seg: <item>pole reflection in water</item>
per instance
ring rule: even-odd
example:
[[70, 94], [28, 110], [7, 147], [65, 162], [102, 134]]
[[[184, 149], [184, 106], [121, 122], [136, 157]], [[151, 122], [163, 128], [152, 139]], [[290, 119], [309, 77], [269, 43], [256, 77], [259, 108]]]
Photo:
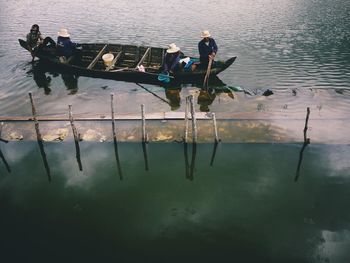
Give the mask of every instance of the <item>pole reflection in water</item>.
[[303, 157], [303, 153], [305, 149], [310, 143], [310, 138], [307, 138], [308, 123], [309, 119], [310, 112], [310, 108], [308, 106], [307, 110], [307, 114], [305, 122], [305, 126], [303, 131], [304, 135], [304, 140], [303, 145], [299, 154], [299, 159], [296, 174], [294, 181], [297, 182], [299, 178], [300, 174], [300, 170]]
[[2, 160], [5, 166], [7, 171], [10, 173], [11, 173], [11, 169], [2, 152], [0, 148], [0, 157]]
[[37, 119], [36, 111], [33, 99], [32, 94], [33, 93], [29, 92], [29, 95], [32, 108], [33, 119], [35, 124], [35, 128], [37, 137], [37, 141], [39, 146], [40, 151], [44, 164], [45, 169], [47, 173], [49, 182], [51, 181], [51, 174], [49, 165], [47, 161], [46, 153], [45, 152], [42, 138], [39, 127], [39, 123]]
[[185, 175], [186, 179], [188, 179], [192, 181], [194, 178], [195, 167], [196, 153], [197, 144], [195, 143], [192, 144], [192, 148], [191, 163], [189, 163], [188, 148], [188, 143], [184, 142], [184, 150], [185, 168]]
[[142, 146], [143, 152], [145, 163], [145, 170], [148, 171], [149, 169], [148, 160], [147, 147], [147, 143], [144, 141], [142, 141]]
[[185, 166], [185, 176], [188, 180], [190, 177], [190, 168], [188, 156], [188, 143], [186, 142], [184, 142], [184, 150]]
[[115, 155], [117, 164], [118, 172], [121, 181], [123, 178], [120, 161], [119, 158], [118, 150], [117, 139], [115, 126], [114, 109], [114, 104], [113, 102], [114, 96], [115, 95], [111, 94], [111, 108], [112, 130], [114, 146]]
[[213, 166], [214, 161], [216, 154], [218, 143], [218, 141], [216, 141], [215, 140], [214, 145], [213, 151], [210, 163], [210, 166]]
[[196, 154], [196, 145], [198, 144], [194, 143], [192, 145], [192, 155], [190, 169], [190, 175], [189, 179], [192, 180], [194, 179], [195, 164]]

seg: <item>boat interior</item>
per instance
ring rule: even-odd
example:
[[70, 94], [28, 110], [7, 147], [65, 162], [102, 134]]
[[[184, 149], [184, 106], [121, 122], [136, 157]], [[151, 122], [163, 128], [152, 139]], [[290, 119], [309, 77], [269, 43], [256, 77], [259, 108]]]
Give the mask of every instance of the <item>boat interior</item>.
[[[157, 72], [159, 68], [163, 63], [163, 59], [165, 51], [165, 49], [161, 48], [148, 47], [128, 45], [110, 44], [82, 44], [82, 47], [80, 57], [80, 66], [86, 67], [87, 69], [104, 70], [108, 71], [120, 68], [124, 68], [137, 69], [137, 67], [141, 65], [148, 71], [153, 72], [151, 71]], [[109, 55], [109, 61], [104, 61], [102, 57], [106, 54], [112, 54], [113, 56]]]

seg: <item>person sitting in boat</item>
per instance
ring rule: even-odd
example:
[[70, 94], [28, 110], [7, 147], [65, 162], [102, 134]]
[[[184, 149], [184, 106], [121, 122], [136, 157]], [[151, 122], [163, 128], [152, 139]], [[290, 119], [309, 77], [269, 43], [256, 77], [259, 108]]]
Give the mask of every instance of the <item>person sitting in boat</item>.
[[64, 63], [68, 63], [73, 57], [74, 56], [77, 45], [77, 43], [72, 42], [70, 38], [70, 34], [69, 34], [67, 29], [63, 28], [58, 32], [57, 45], [57, 55], [59, 56], [60, 62]]
[[33, 58], [34, 58], [36, 52], [43, 47], [47, 46], [47, 44], [50, 44], [55, 47], [56, 45], [55, 41], [53, 39], [49, 37], [43, 38], [39, 29], [39, 27], [37, 24], [33, 24], [31, 28], [29, 33], [26, 36], [26, 41], [29, 48], [29, 50], [32, 54]]
[[169, 45], [165, 55], [164, 57], [163, 72], [164, 73], [172, 73], [178, 70], [179, 70], [180, 66], [179, 62], [182, 54], [179, 47], [175, 46], [177, 45], [173, 43]]
[[204, 30], [203, 32], [202, 30], [201, 36], [202, 40], [198, 43], [198, 48], [200, 56], [200, 65], [205, 68], [208, 66], [209, 60], [210, 59], [214, 60], [218, 50], [218, 48], [215, 41], [211, 36], [211, 35], [208, 30]]

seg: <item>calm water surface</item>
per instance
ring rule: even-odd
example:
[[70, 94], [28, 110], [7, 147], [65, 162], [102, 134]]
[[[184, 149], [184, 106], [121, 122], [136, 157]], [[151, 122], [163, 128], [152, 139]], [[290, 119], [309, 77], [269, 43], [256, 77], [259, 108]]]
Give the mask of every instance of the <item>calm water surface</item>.
[[[18, 46], [17, 38], [24, 38], [33, 23], [39, 23], [43, 34], [55, 38], [58, 30], [63, 26], [69, 28], [73, 40], [80, 42], [103, 42], [160, 46], [164, 47], [174, 41], [187, 55], [198, 55], [197, 46], [201, 29], [209, 29], [219, 45], [218, 59], [225, 59], [232, 56], [239, 56], [234, 65], [219, 75], [224, 84], [233, 87], [238, 86], [252, 90], [267, 89], [293, 89], [324, 88], [339, 89], [350, 88], [350, 6], [347, 0], [281, 0], [189, 1], [183, 0], [170, 3], [166, 1], [102, 1], [98, 3], [94, 1], [75, 2], [63, 0], [50, 5], [45, 1], [1, 1], [0, 30], [3, 39], [0, 48], [0, 115], [17, 115], [29, 113], [27, 94], [31, 90], [40, 101], [39, 114], [64, 114], [68, 103], [76, 105], [77, 113], [83, 114], [108, 112], [108, 97], [111, 92], [116, 92], [120, 107], [119, 112], [138, 112], [140, 103], [145, 103], [149, 112], [175, 110], [183, 110], [183, 99], [186, 95], [198, 92], [198, 87], [182, 87], [180, 105], [171, 107], [132, 83], [68, 76], [47, 73], [44, 77], [33, 70], [29, 54]], [[212, 103], [210, 110], [215, 112], [230, 111], [237, 105], [244, 106], [244, 101], [232, 100], [225, 94], [218, 94]], [[165, 98], [166, 94], [162, 87], [147, 85], [152, 91]], [[304, 97], [296, 107], [305, 108], [310, 100]], [[330, 96], [331, 100], [336, 101], [341, 99]], [[349, 105], [347, 101], [346, 106], [341, 109], [345, 110]]]
[[36, 143], [13, 142], [1, 149], [11, 170], [11, 174], [7, 172], [3, 164], [0, 165], [0, 201], [1, 257], [3, 262], [43, 262], [82, 261], [86, 262], [107, 261], [138, 262], [231, 262], [235, 259], [241, 262], [348, 262], [350, 258], [348, 251], [350, 244], [350, 201], [349, 146], [311, 145], [305, 149], [298, 181], [294, 181], [301, 148], [300, 144], [219, 144], [212, 167], [210, 163], [214, 146], [210, 144], [199, 144], [193, 162], [191, 146], [188, 150], [188, 160], [193, 166], [193, 180], [186, 179], [186, 160], [183, 144], [149, 144], [147, 148], [148, 171], [145, 170], [145, 163], [141, 144], [119, 144], [119, 154], [123, 180], [120, 180], [112, 143], [81, 143], [81, 156], [83, 171], [79, 171], [74, 152], [74, 143], [47, 143], [45, 149], [53, 180], [48, 182], [43, 163]]

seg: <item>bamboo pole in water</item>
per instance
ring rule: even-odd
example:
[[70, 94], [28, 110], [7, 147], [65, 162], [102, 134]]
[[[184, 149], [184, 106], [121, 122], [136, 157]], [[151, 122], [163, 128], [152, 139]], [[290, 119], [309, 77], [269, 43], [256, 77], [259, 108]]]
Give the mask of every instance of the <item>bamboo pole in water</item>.
[[114, 94], [111, 94], [111, 116], [112, 130], [113, 138], [116, 142], [117, 138], [116, 137], [115, 125], [114, 110], [114, 102], [113, 104], [114, 98]]
[[191, 109], [192, 126], [192, 135], [193, 143], [197, 143], [197, 126], [195, 113], [194, 104], [194, 96], [192, 95], [188, 98], [190, 99]]
[[303, 153], [305, 149], [310, 143], [310, 138], [307, 138], [308, 122], [309, 121], [310, 109], [311, 108], [307, 107], [307, 114], [306, 116], [304, 130], [303, 129], [304, 140], [303, 145], [300, 151], [299, 155], [299, 159], [297, 167], [296, 175], [294, 181], [297, 182], [300, 175], [301, 164], [303, 159]]
[[143, 142], [147, 143], [148, 141], [148, 136], [146, 132], [146, 127], [145, 112], [145, 108], [144, 104], [141, 104], [141, 110], [142, 126], [142, 142]]
[[212, 117], [214, 130], [215, 142], [216, 143], [220, 142], [219, 141], [217, 127], [216, 117], [215, 113], [212, 113]]
[[[1, 158], [8, 172], [11, 173], [11, 169], [9, 165], [6, 160], [6, 159], [1, 150], [0, 148], [0, 160]], [[8, 143], [8, 141], [6, 140], [1, 139], [2, 129], [4, 124], [2, 121], [0, 124], [0, 140], [6, 143]]]
[[186, 104], [185, 105], [185, 122], [184, 137], [184, 142], [187, 143], [188, 139], [188, 121], [189, 105], [189, 100], [187, 96], [185, 99]]
[[8, 143], [8, 140], [6, 140], [2, 138], [1, 137], [2, 131], [4, 124], [2, 121], [0, 124], [0, 141], [5, 142], [3, 143]]
[[79, 135], [76, 129], [74, 122], [72, 111], [72, 105], [69, 105], [69, 117], [72, 130], [74, 138], [76, 151], [76, 156], [80, 172], [81, 171], [83, 170], [82, 167], [80, 156], [79, 138]]
[[38, 141], [42, 141], [42, 138], [39, 127], [39, 123], [37, 119], [37, 115], [36, 110], [34, 103], [33, 97], [31, 92], [29, 92], [29, 96], [31, 104], [33, 119], [35, 126], [35, 127], [37, 138]]
[[37, 140], [42, 158], [44, 163], [44, 166], [46, 170], [48, 176], [48, 180], [51, 181], [51, 174], [45, 151], [44, 152], [44, 147], [41, 133], [40, 132], [39, 123], [37, 119], [37, 115], [35, 106], [32, 94], [33, 93], [29, 92], [29, 96], [32, 110], [33, 120], [34, 121], [37, 138]]
[[119, 157], [117, 141], [116, 131], [115, 126], [114, 109], [114, 94], [111, 94], [111, 114], [112, 126], [112, 130], [114, 145], [115, 154], [117, 165], [119, 176], [121, 181], [123, 179], [121, 167]]

